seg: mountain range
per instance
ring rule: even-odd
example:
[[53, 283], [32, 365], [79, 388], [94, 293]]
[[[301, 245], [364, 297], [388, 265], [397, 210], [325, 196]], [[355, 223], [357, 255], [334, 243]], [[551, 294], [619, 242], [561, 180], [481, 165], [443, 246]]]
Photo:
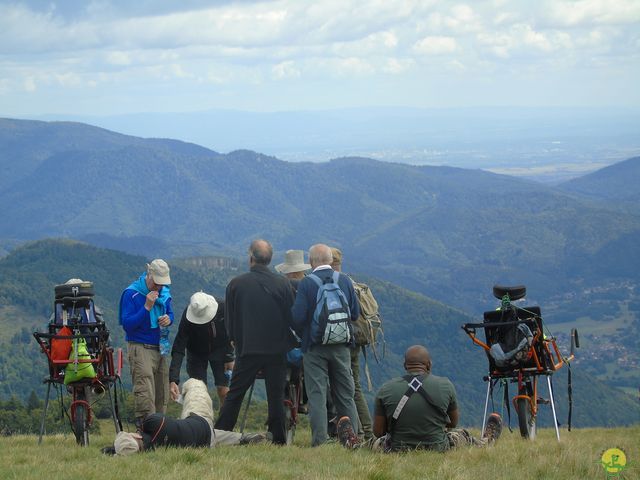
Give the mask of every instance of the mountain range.
[[[577, 183], [570, 182], [564, 190], [482, 171], [443, 167], [411, 166], [357, 158], [343, 158], [320, 164], [286, 162], [246, 150], [222, 155], [195, 145], [175, 141], [129, 137], [82, 124], [4, 120], [0, 122], [0, 164], [7, 173], [0, 184], [0, 244], [52, 236], [103, 238], [151, 237], [160, 251], [141, 252], [147, 254], [240, 254], [256, 235], [270, 239], [278, 251], [306, 247], [320, 240], [344, 248], [347, 265], [355, 270], [376, 275], [469, 310], [482, 304], [493, 282], [527, 283], [536, 299], [560, 298], [567, 291], [638, 277], [629, 268], [628, 256], [640, 256], [640, 212], [616, 209], [614, 204], [575, 194]], [[638, 195], [640, 184], [624, 172], [616, 176], [622, 185], [613, 188]], [[581, 179], [595, 191], [604, 174], [600, 172]], [[625, 162], [631, 168], [640, 164], [640, 157]]]

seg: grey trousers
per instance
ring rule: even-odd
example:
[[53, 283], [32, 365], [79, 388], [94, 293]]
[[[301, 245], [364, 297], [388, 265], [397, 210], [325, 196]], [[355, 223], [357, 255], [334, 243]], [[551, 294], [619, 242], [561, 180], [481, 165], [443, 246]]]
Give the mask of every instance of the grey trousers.
[[308, 399], [309, 413], [312, 435], [312, 446], [317, 446], [326, 442], [328, 438], [327, 427], [327, 411], [326, 404], [329, 393], [327, 388], [330, 383], [338, 417], [346, 416], [350, 418], [353, 425], [358, 425], [358, 416], [354, 399], [354, 383], [351, 368], [350, 349], [345, 345], [314, 345], [309, 351], [305, 352], [303, 361], [304, 369], [305, 387]]

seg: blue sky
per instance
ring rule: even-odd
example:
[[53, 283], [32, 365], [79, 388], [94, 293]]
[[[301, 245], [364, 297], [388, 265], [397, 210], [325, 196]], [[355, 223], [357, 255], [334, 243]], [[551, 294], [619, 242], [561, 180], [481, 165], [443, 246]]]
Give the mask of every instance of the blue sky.
[[70, 0], [66, 1], [0, 1], [0, 116], [23, 116], [56, 113], [87, 115], [109, 115], [137, 112], [185, 112], [220, 108], [257, 111], [304, 110], [388, 105], [422, 107], [523, 106], [640, 106], [640, 0], [521, 1], [351, 0], [198, 1], [102, 0], [90, 1]]

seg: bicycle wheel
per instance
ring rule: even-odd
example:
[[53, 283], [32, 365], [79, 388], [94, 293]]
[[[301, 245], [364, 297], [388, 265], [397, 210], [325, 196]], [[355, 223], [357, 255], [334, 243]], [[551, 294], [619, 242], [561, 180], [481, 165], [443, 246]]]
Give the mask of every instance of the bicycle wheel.
[[[88, 446], [89, 444], [88, 416], [89, 412], [85, 403], [76, 403], [72, 420], [74, 433], [77, 443], [81, 446]], [[77, 388], [74, 401], [86, 401], [86, 396], [84, 387], [75, 387]]]
[[518, 398], [516, 404], [519, 428], [521, 435], [523, 438], [532, 440], [535, 439], [536, 433], [536, 416], [533, 414], [531, 402], [526, 398]]
[[285, 406], [286, 414], [286, 444], [289, 445], [293, 444], [295, 433], [296, 428], [296, 424], [293, 418], [292, 407]]
[[295, 434], [297, 419], [297, 411], [299, 402], [297, 385], [293, 382], [289, 380], [285, 393], [285, 410], [286, 442], [287, 446], [293, 443]]

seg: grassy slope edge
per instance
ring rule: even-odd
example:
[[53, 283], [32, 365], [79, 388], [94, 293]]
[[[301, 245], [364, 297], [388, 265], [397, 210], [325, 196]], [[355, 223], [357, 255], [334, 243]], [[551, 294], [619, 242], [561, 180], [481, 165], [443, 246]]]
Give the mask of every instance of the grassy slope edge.
[[614, 447], [622, 448], [627, 454], [627, 466], [621, 478], [638, 478], [639, 471], [637, 441], [640, 436], [640, 426], [626, 428], [606, 429], [582, 429], [561, 432], [561, 442], [556, 442], [553, 429], [542, 429], [535, 442], [523, 441], [517, 433], [505, 432], [494, 448], [470, 448], [446, 453], [420, 452], [398, 455], [377, 454], [365, 449], [354, 452], [345, 450], [337, 444], [309, 449], [309, 430], [299, 430], [294, 446], [284, 448], [267, 445], [244, 447], [220, 447], [211, 451], [204, 449], [163, 449], [132, 457], [104, 457], [99, 449], [114, 439], [112, 433], [92, 437], [92, 445], [85, 449], [76, 446], [72, 435], [58, 435], [47, 437], [41, 446], [37, 446], [37, 437], [26, 435], [0, 439], [0, 477], [4, 479], [45, 478], [62, 478], [69, 475], [70, 468], [81, 473], [83, 480], [119, 478], [201, 478], [234, 479], [256, 478], [265, 479], [303, 479], [362, 478], [379, 480], [402, 478], [472, 479], [489, 478], [496, 480], [517, 478], [538, 479], [558, 479], [607, 478], [599, 461], [604, 450]]

